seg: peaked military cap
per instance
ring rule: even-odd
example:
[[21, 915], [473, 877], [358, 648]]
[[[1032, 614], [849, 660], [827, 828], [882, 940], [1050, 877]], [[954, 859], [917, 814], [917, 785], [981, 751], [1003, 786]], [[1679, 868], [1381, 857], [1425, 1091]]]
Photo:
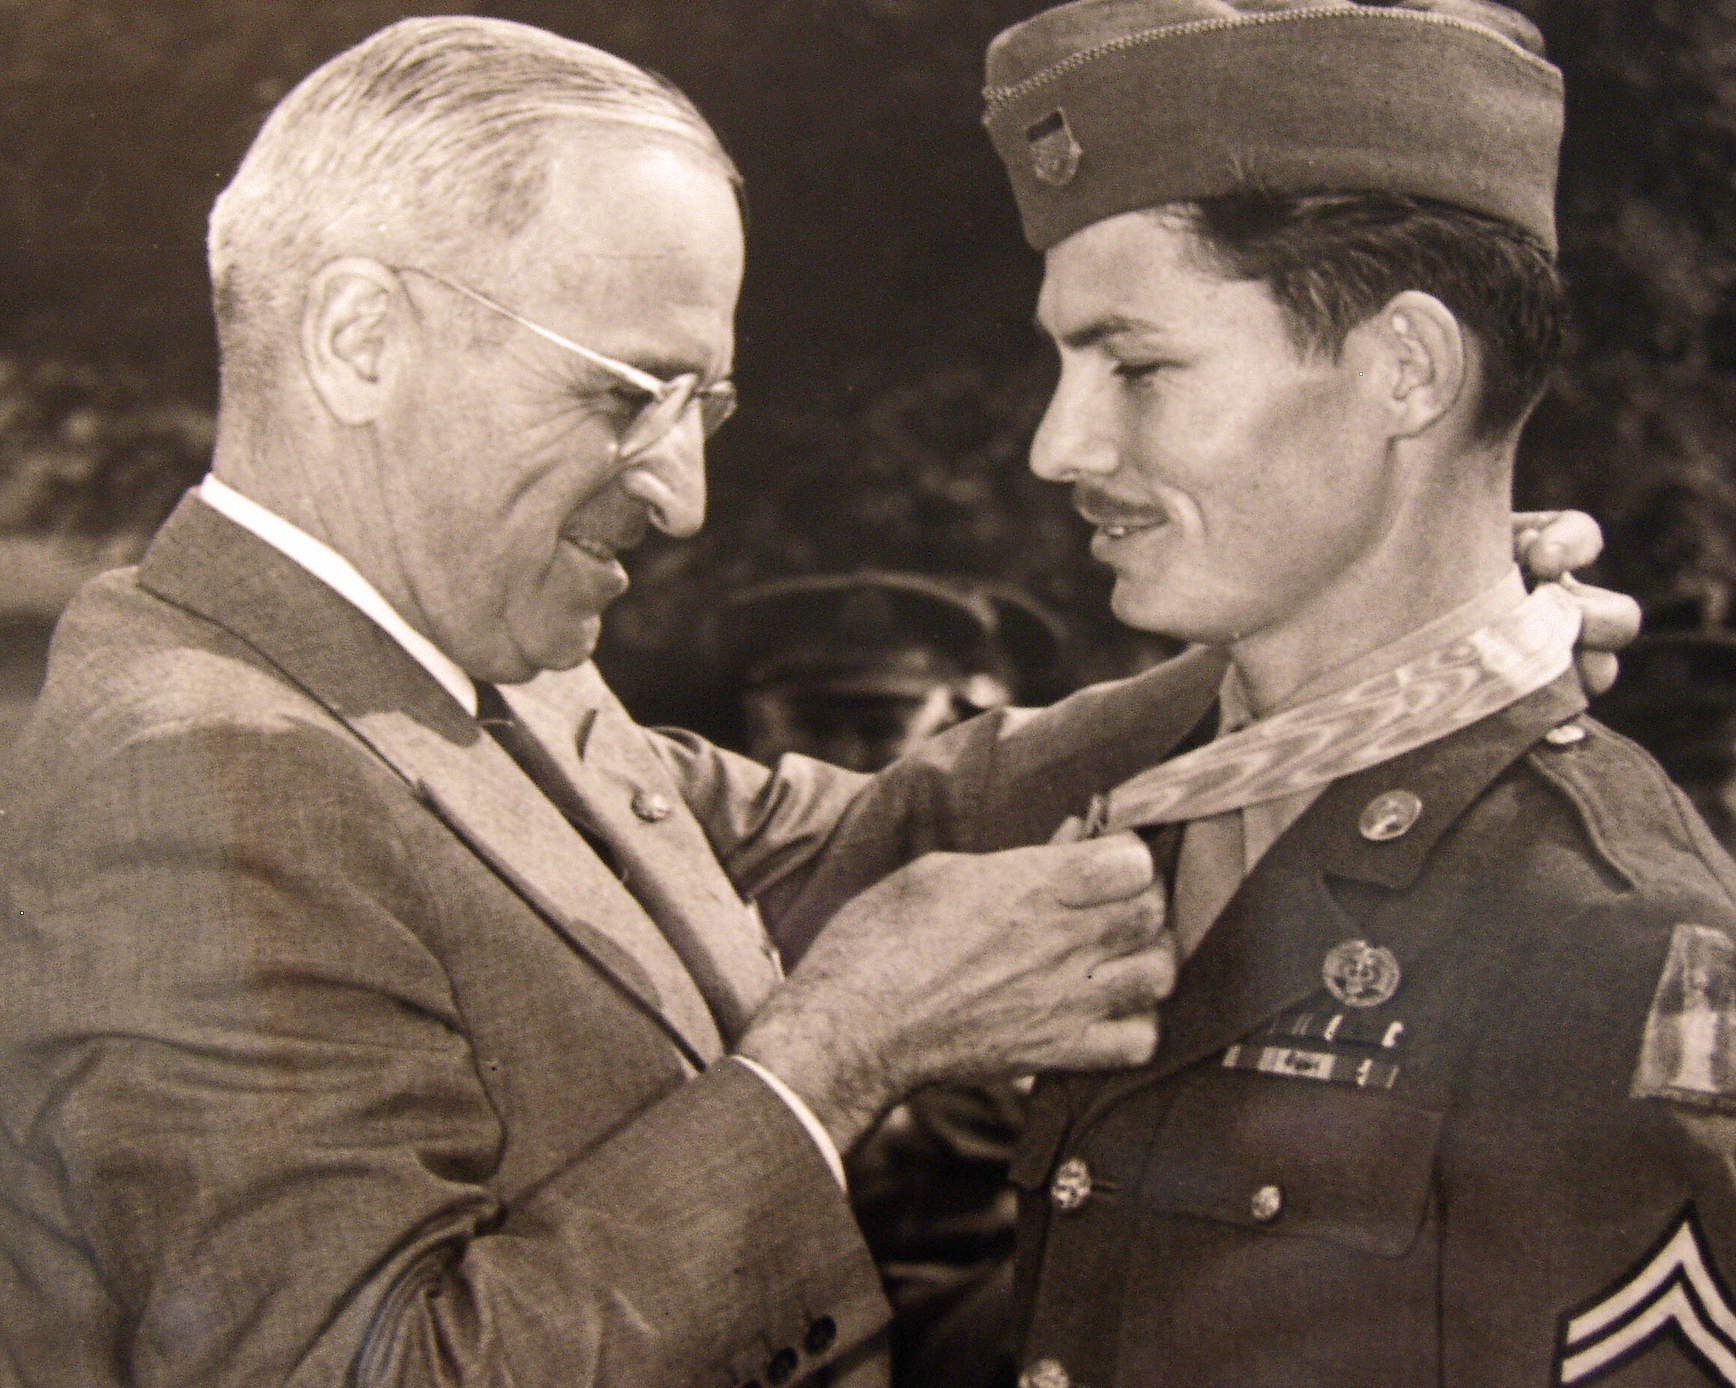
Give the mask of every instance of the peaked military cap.
[[951, 685], [978, 708], [1049, 693], [1063, 635], [1058, 620], [1029, 600], [990, 585], [908, 573], [867, 570], [851, 573], [815, 574], [771, 580], [742, 589], [726, 599], [717, 620], [717, 640], [746, 689], [797, 688], [814, 693], [916, 696], [940, 685]]
[[1028, 241], [1042, 251], [1097, 220], [1148, 206], [1254, 190], [1276, 193], [1379, 191], [1431, 198], [1513, 223], [1555, 249], [1554, 197], [1563, 103], [1560, 72], [1543, 58], [1541, 36], [1524, 16], [1482, 0], [1402, 0], [1386, 6], [1342, 0], [1073, 0], [1004, 31], [988, 50], [985, 124], [1010, 175]]

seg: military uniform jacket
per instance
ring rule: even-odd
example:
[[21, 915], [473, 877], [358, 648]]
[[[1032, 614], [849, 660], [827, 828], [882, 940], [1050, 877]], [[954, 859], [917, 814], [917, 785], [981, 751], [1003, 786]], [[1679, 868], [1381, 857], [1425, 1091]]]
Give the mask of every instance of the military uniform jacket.
[[[1727, 1287], [1736, 1273], [1736, 980], [1730, 862], [1647, 755], [1581, 714], [1585, 702], [1571, 674], [1503, 712], [1441, 741], [1331, 785], [1258, 864], [1181, 971], [1155, 1064], [1115, 1078], [1046, 1078], [1019, 1156], [1021, 1365], [1032, 1388], [1515, 1388], [1594, 1380], [1651, 1388], [1736, 1382], [1736, 1319]], [[1351, 1006], [1328, 989], [1325, 961], [1339, 947], [1392, 966], [1350, 984]], [[1416, 796], [1421, 812], [1395, 836], [1377, 808], [1395, 790]]]

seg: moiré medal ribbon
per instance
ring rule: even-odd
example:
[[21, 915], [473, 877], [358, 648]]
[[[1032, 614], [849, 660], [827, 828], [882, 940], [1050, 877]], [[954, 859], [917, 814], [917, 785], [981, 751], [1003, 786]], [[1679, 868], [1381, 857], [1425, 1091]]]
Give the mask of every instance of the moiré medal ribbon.
[[1342, 690], [1285, 710], [1148, 770], [1094, 800], [1083, 828], [1088, 835], [1205, 817], [1309, 790], [1387, 760], [1473, 724], [1549, 684], [1569, 668], [1581, 621], [1580, 609], [1558, 584], [1543, 584], [1506, 616], [1401, 666]]

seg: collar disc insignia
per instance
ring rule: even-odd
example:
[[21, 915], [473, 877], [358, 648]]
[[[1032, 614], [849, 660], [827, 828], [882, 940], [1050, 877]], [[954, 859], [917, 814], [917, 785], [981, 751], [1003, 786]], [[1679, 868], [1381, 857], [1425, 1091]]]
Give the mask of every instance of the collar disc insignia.
[[1371, 842], [1386, 842], [1403, 836], [1415, 825], [1423, 810], [1423, 801], [1411, 791], [1399, 789], [1378, 796], [1366, 806], [1359, 820], [1359, 831], [1364, 838]]

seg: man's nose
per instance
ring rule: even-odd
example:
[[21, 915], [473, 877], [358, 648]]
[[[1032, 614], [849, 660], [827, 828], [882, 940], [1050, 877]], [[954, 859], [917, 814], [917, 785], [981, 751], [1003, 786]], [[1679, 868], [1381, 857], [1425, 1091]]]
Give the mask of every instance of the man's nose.
[[620, 483], [626, 492], [647, 506], [651, 522], [660, 530], [676, 538], [687, 538], [697, 533], [703, 522], [706, 505], [703, 428], [698, 408], [689, 408], [671, 431], [634, 458], [622, 474]]
[[1030, 467], [1036, 475], [1048, 481], [1069, 482], [1083, 476], [1106, 476], [1114, 472], [1119, 463], [1118, 423], [1105, 385], [1093, 382], [1085, 373], [1064, 370], [1031, 445]]

